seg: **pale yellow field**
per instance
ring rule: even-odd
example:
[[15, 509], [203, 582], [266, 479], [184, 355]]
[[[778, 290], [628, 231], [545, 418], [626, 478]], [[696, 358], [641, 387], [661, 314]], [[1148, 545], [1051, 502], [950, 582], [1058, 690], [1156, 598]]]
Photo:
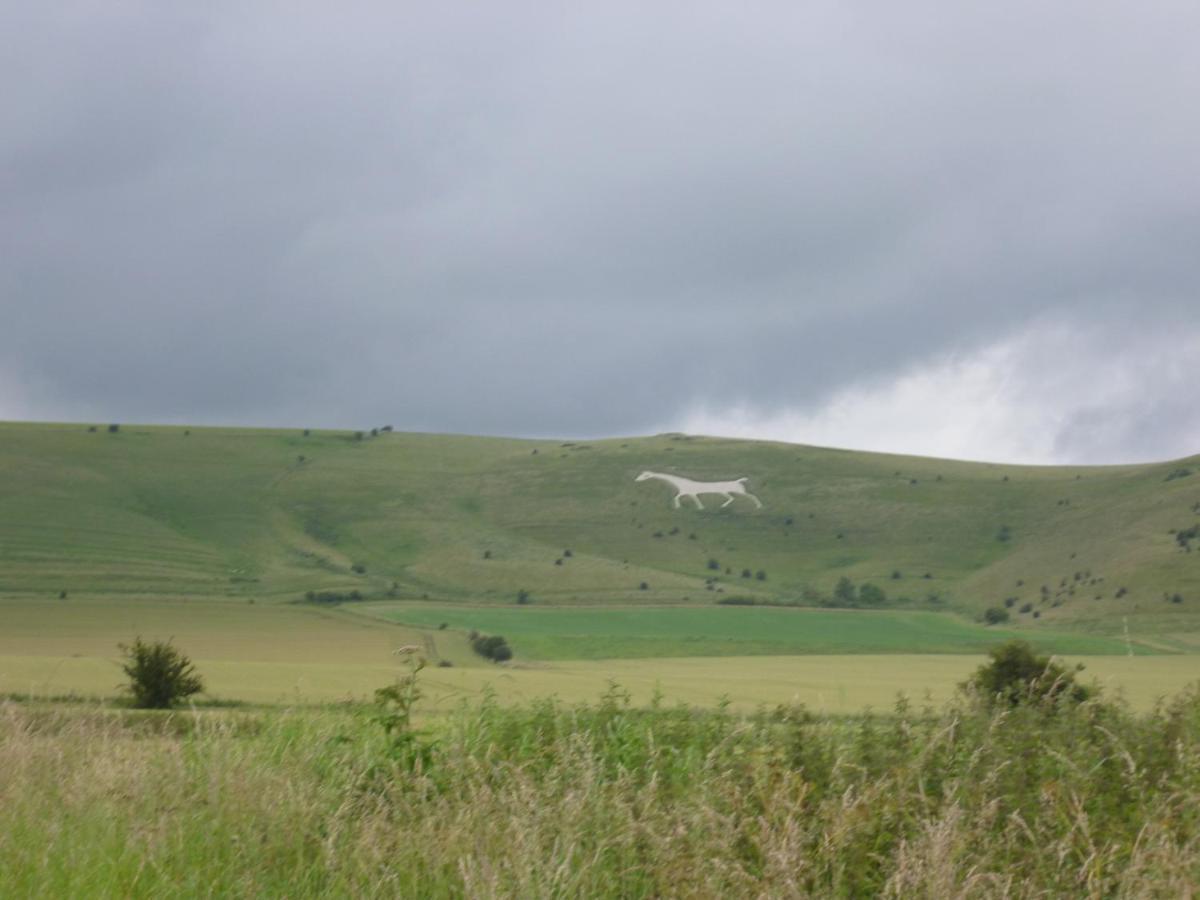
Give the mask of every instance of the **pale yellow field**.
[[[515, 702], [554, 694], [565, 701], [594, 700], [613, 682], [630, 691], [636, 702], [647, 702], [658, 687], [666, 701], [711, 707], [726, 696], [736, 709], [752, 709], [759, 705], [802, 703], [815, 712], [841, 713], [890, 708], [900, 692], [920, 706], [927, 694], [935, 704], [953, 695], [956, 685], [983, 661], [979, 656], [853, 656], [739, 657], [567, 662], [534, 666], [431, 668], [422, 673], [426, 709], [445, 709], [490, 687], [501, 702]], [[252, 662], [196, 657], [212, 696], [261, 703], [315, 703], [366, 698], [401, 670], [394, 662]], [[70, 692], [99, 697], [115, 696], [122, 680], [115, 658], [0, 655], [0, 691], [49, 696]], [[1071, 659], [1086, 664], [1085, 680], [1095, 679], [1110, 693], [1121, 691], [1135, 709], [1149, 709], [1158, 697], [1173, 695], [1189, 683], [1200, 679], [1200, 656], [1098, 657]]]

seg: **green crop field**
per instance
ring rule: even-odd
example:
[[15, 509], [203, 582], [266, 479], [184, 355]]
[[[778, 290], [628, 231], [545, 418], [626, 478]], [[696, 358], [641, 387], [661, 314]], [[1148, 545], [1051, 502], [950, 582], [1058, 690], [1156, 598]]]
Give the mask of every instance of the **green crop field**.
[[[391, 621], [434, 631], [443, 624], [458, 631], [476, 630], [505, 636], [522, 659], [546, 660], [810, 654], [880, 653], [947, 654], [981, 653], [989, 646], [1019, 636], [1017, 631], [985, 627], [941, 613], [861, 610], [821, 610], [760, 607], [621, 607], [563, 608], [432, 606], [421, 604], [379, 604], [364, 610]], [[1079, 654], [1121, 654], [1146, 651], [1111, 638], [1044, 631], [1029, 635], [1036, 644], [1049, 652]]]

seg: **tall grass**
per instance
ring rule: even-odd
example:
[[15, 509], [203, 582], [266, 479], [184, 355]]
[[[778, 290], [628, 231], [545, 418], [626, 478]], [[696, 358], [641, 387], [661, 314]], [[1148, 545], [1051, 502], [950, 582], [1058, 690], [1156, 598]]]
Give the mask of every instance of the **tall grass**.
[[787, 707], [750, 716], [663, 706], [636, 709], [615, 686], [593, 704], [567, 707], [549, 700], [514, 709], [486, 701], [398, 734], [380, 727], [380, 712], [370, 710], [230, 711], [137, 715], [92, 707], [0, 704], [0, 882], [7, 896], [420, 896], [424, 897], [851, 896], [1186, 896], [1200, 885], [1200, 688], [1142, 717], [1104, 701], [990, 712], [965, 698], [940, 710], [916, 710], [901, 701], [891, 715], [829, 720]]

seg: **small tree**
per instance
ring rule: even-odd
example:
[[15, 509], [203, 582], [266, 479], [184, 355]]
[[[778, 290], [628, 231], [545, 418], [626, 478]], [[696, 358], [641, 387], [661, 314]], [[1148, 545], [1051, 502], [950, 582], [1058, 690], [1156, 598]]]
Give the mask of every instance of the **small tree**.
[[848, 577], [842, 576], [836, 584], [834, 591], [834, 595], [835, 604], [841, 606], [853, 606], [857, 605], [858, 599], [857, 590]]
[[994, 625], [1009, 621], [1010, 616], [1006, 609], [994, 606], [988, 608], [984, 614], [984, 620], [987, 625]]
[[138, 636], [132, 645], [119, 644], [126, 661], [121, 667], [130, 680], [129, 688], [137, 708], [162, 709], [170, 708], [180, 701], [203, 690], [203, 684], [191, 661], [168, 641], [146, 643]]
[[1075, 675], [1084, 668], [1080, 664], [1073, 670], [1067, 670], [1047, 657], [1037, 656], [1030, 645], [1024, 641], [1014, 640], [989, 650], [990, 662], [980, 667], [963, 688], [976, 693], [990, 705], [997, 702], [1015, 706], [1024, 702], [1050, 700], [1065, 697], [1075, 702], [1080, 702], [1091, 696], [1092, 690], [1075, 682]]
[[871, 583], [864, 583], [859, 589], [859, 603], [864, 606], [871, 607], [877, 607], [884, 606], [887, 601], [886, 593], [879, 587]]

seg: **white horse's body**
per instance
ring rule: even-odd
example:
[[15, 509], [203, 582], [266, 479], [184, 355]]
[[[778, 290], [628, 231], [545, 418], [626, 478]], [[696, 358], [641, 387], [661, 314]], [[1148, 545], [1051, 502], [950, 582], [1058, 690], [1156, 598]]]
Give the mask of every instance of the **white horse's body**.
[[732, 481], [716, 482], [700, 482], [679, 476], [649, 471], [644, 471], [634, 480], [639, 482], [651, 479], [661, 480], [675, 488], [677, 492], [674, 498], [674, 508], [680, 508], [681, 497], [690, 497], [695, 503], [698, 509], [704, 509], [699, 494], [722, 494], [726, 499], [721, 508], [730, 505], [737, 495], [744, 496], [753, 501], [757, 508], [762, 508], [762, 504], [756, 496], [745, 489], [744, 482], [748, 480], [744, 477]]

